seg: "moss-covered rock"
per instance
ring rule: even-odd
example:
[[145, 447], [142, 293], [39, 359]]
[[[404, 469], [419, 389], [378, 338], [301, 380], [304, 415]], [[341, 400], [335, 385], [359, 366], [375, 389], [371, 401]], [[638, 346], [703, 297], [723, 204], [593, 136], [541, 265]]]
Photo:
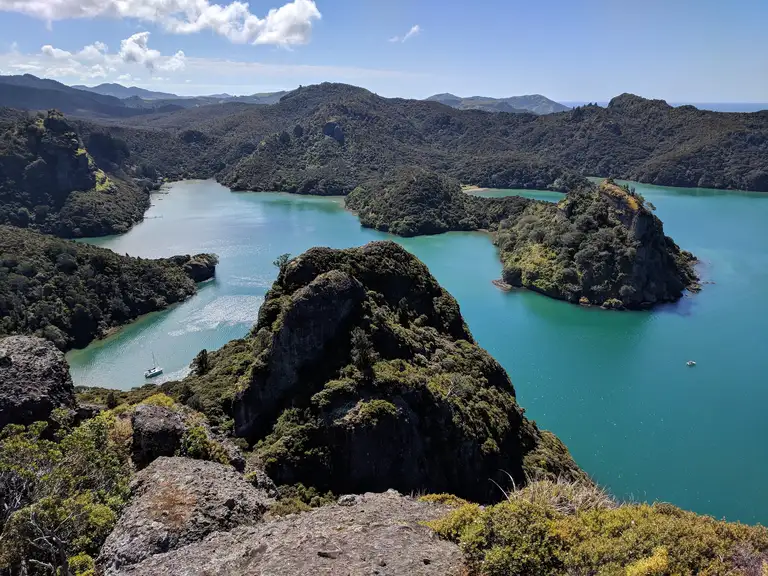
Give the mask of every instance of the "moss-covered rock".
[[227, 398], [221, 410], [233, 413], [235, 433], [255, 444], [255, 450], [268, 475], [278, 484], [303, 484], [339, 494], [383, 490], [448, 492], [486, 502], [503, 496], [491, 480], [509, 485], [509, 475], [521, 486], [529, 476], [552, 475], [583, 476], [561, 444], [525, 418], [516, 402], [514, 388], [502, 367], [475, 343], [461, 316], [457, 302], [442, 288], [420, 261], [393, 242], [375, 242], [358, 249], [336, 250], [316, 247], [288, 263], [267, 295], [251, 335], [209, 355], [209, 371], [201, 376], [191, 376], [182, 384], [195, 394]]

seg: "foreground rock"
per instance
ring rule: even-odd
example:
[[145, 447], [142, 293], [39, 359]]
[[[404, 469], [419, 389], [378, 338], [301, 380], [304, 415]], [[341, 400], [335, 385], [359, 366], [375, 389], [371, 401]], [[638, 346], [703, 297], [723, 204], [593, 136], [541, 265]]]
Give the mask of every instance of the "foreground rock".
[[420, 261], [393, 242], [375, 242], [358, 249], [338, 250], [315, 248], [289, 262], [267, 295], [251, 337], [233, 342], [209, 356], [210, 371], [185, 382], [205, 404], [215, 398], [231, 398], [236, 434], [258, 444], [256, 454], [265, 472], [277, 485], [300, 483], [339, 494], [386, 490], [448, 492], [479, 501], [497, 500], [502, 494], [491, 480], [509, 486], [509, 473], [520, 486], [531, 476], [582, 476], [561, 443], [526, 418], [515, 400], [514, 388], [502, 367], [475, 343], [462, 318], [456, 301], [442, 288]]
[[176, 412], [166, 407], [151, 405], [138, 405], [131, 415], [131, 422], [133, 433], [132, 444], [133, 460], [138, 469], [142, 469], [158, 458], [164, 456], [172, 456], [179, 450], [186, 429], [180, 415]]
[[115, 574], [129, 566], [139, 563], [154, 555], [171, 551], [201, 540], [211, 533], [258, 522], [266, 508], [266, 496], [249, 484], [230, 466], [200, 460], [160, 457], [137, 475], [131, 484], [132, 500], [103, 546], [97, 564], [106, 575]]
[[0, 339], [0, 429], [9, 424], [29, 425], [34, 422], [47, 420], [54, 409], [61, 408], [73, 409], [76, 405], [73, 385], [69, 373], [68, 365], [62, 353], [50, 342], [41, 338], [22, 336], [11, 336]]
[[172, 407], [149, 404], [140, 404], [134, 408], [130, 415], [132, 434], [132, 459], [137, 469], [142, 469], [158, 458], [164, 456], [185, 455], [205, 460], [210, 460], [229, 464], [241, 473], [245, 468], [245, 459], [239, 448], [228, 438], [213, 432], [205, 419], [201, 415], [186, 407], [177, 404]]
[[137, 565], [113, 572], [122, 576], [198, 576], [218, 574], [233, 576], [273, 575], [292, 576], [342, 574], [346, 576], [402, 575], [425, 576], [458, 576], [464, 573], [461, 553], [457, 545], [440, 539], [421, 523], [442, 516], [448, 511], [448, 507], [418, 501], [393, 492], [346, 497], [338, 504], [264, 523], [213, 534], [200, 542], [163, 554], [156, 555]]

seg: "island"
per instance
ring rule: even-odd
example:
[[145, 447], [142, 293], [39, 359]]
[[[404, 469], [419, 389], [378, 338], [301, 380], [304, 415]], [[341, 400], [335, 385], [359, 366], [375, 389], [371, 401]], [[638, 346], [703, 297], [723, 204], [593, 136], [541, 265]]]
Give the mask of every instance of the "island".
[[653, 214], [653, 207], [631, 187], [618, 185], [611, 178], [599, 184], [585, 182], [566, 194], [557, 204], [514, 196], [500, 198], [483, 198], [464, 193], [457, 181], [417, 167], [396, 170], [381, 182], [358, 187], [346, 199], [346, 206], [357, 213], [362, 225], [402, 236], [439, 233], [449, 231], [487, 230], [498, 247], [503, 266], [500, 288], [523, 287], [569, 302], [615, 309], [640, 309], [680, 299], [685, 290], [699, 290], [694, 256], [678, 247], [664, 232], [661, 220]]

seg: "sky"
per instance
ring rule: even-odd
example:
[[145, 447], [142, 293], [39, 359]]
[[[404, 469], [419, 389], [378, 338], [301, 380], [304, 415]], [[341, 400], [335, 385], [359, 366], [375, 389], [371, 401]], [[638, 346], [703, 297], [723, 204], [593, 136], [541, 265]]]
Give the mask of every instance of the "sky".
[[243, 94], [281, 90], [324, 81], [337, 81], [363, 86], [383, 96], [421, 98], [440, 92], [498, 97], [537, 93], [562, 101], [604, 101], [624, 92], [675, 102], [768, 102], [768, 0], [550, 0], [546, 2], [503, 0], [254, 0], [248, 3], [228, 0], [0, 0], [0, 74], [32, 74], [72, 84], [115, 82], [184, 95], [220, 93]]

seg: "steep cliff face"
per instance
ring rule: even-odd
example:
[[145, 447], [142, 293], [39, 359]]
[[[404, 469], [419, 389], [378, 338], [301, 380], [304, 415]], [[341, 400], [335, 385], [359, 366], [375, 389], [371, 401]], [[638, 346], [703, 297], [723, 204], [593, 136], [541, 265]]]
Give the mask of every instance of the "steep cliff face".
[[267, 295], [251, 336], [209, 355], [210, 370], [206, 375], [190, 377], [186, 383], [195, 394], [222, 397], [235, 422], [235, 433], [255, 444], [256, 454], [267, 474], [279, 484], [302, 483], [338, 493], [385, 489], [447, 491], [482, 500], [498, 499], [499, 491], [489, 479], [509, 483], [506, 471], [521, 485], [528, 476], [550, 475], [582, 476], [561, 443], [526, 419], [516, 402], [514, 389], [504, 369], [473, 341], [455, 300], [443, 290], [421, 262], [393, 242], [375, 242], [358, 249], [338, 250], [314, 248], [288, 263]]
[[503, 277], [507, 283], [541, 292], [555, 298], [613, 308], [642, 308], [679, 299], [685, 289], [697, 289], [693, 255], [680, 249], [671, 238], [665, 236], [663, 226], [642, 197], [631, 189], [607, 181], [597, 186], [592, 186], [573, 192], [556, 205], [532, 203], [519, 218], [506, 221], [501, 224], [497, 240], [504, 266]]
[[15, 122], [0, 127], [0, 222], [22, 227], [29, 227], [64, 237], [94, 236], [124, 232], [135, 222], [140, 220], [148, 204], [148, 196], [120, 172], [115, 163], [105, 161], [102, 154], [98, 163], [86, 148], [74, 125], [57, 112], [52, 111], [45, 115], [17, 118]]

